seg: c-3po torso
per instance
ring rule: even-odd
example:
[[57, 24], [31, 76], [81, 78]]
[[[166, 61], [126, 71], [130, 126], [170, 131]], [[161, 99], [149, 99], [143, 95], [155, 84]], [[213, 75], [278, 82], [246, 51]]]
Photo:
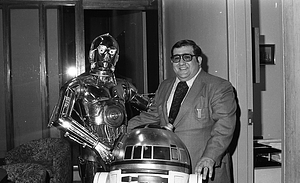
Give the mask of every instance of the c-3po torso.
[[[100, 156], [104, 162], [109, 163], [113, 158], [111, 151], [113, 149], [115, 141], [126, 131], [127, 117], [125, 107], [125, 103], [128, 102], [132, 103], [135, 107], [143, 110], [147, 110], [148, 100], [141, 95], [137, 94], [135, 87], [127, 81], [122, 79], [118, 79], [116, 80], [114, 76], [106, 77], [101, 77], [96, 73], [91, 72], [83, 74], [67, 82], [61, 89], [60, 98], [58, 104], [55, 108], [52, 115], [50, 125], [53, 125], [66, 132], [64, 135], [88, 148], [94, 149], [96, 154], [100, 155]], [[98, 161], [95, 159], [97, 155], [90, 154], [84, 157], [90, 161]]]

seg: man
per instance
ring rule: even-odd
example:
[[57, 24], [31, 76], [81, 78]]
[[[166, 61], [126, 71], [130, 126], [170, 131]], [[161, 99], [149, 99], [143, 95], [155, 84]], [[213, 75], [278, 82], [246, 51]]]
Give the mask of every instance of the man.
[[[157, 91], [150, 109], [131, 119], [128, 124], [128, 129], [131, 129], [138, 125], [145, 123], [157, 123], [174, 132], [185, 144], [190, 153], [192, 166], [192, 172], [198, 174], [202, 174], [203, 180], [210, 182], [217, 182], [228, 183], [232, 181], [231, 172], [230, 174], [231, 164], [230, 154], [226, 151], [232, 139], [236, 122], [236, 105], [235, 96], [232, 85], [227, 81], [221, 78], [209, 74], [201, 69], [202, 58], [201, 56], [202, 52], [200, 48], [194, 41], [188, 40], [180, 40], [171, 48], [171, 60], [176, 77], [167, 79], [160, 84]], [[173, 113], [172, 103], [177, 85], [181, 81], [185, 81], [188, 87], [186, 95], [181, 103], [181, 105], [176, 118]]]

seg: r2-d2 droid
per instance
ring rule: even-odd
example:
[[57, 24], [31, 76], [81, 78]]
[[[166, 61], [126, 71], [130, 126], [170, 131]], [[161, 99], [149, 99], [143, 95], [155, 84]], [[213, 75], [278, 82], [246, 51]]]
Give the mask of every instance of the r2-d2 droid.
[[149, 125], [138, 127], [129, 133], [125, 134], [117, 144], [113, 152], [115, 159], [111, 164], [110, 172], [97, 172], [94, 178], [94, 183], [169, 183], [202, 183], [202, 176], [198, 176], [195, 174], [190, 174], [191, 170], [191, 166], [189, 154], [187, 149], [181, 140], [172, 132], [155, 125]]

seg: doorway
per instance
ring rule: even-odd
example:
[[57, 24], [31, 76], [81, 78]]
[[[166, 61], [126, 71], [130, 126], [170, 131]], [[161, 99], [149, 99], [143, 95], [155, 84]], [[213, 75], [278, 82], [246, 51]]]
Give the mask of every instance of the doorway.
[[116, 39], [119, 44], [120, 50], [120, 57], [116, 67], [115, 73], [117, 77], [126, 79], [132, 82], [139, 92], [140, 93], [151, 93], [155, 91], [159, 83], [159, 78], [158, 39], [158, 17], [157, 10], [139, 11], [141, 10], [84, 10], [84, 19], [85, 41], [86, 66], [90, 65], [89, 64], [87, 59], [90, 45], [94, 38], [102, 34], [109, 33]]

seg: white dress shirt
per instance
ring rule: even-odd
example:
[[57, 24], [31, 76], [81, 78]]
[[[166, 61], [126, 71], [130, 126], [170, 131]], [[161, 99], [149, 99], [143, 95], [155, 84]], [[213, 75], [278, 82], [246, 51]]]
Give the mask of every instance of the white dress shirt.
[[[169, 117], [169, 113], [171, 106], [173, 98], [177, 85], [180, 81], [176, 76], [176, 79], [171, 91], [170, 95], [167, 101], [167, 111]], [[186, 97], [191, 87], [192, 86], [195, 79], [197, 77], [201, 70], [201, 68], [200, 68], [196, 75], [194, 77], [187, 81], [186, 82], [189, 88], [187, 93], [186, 95]], [[182, 102], [183, 102], [185, 98], [184, 98]]]

